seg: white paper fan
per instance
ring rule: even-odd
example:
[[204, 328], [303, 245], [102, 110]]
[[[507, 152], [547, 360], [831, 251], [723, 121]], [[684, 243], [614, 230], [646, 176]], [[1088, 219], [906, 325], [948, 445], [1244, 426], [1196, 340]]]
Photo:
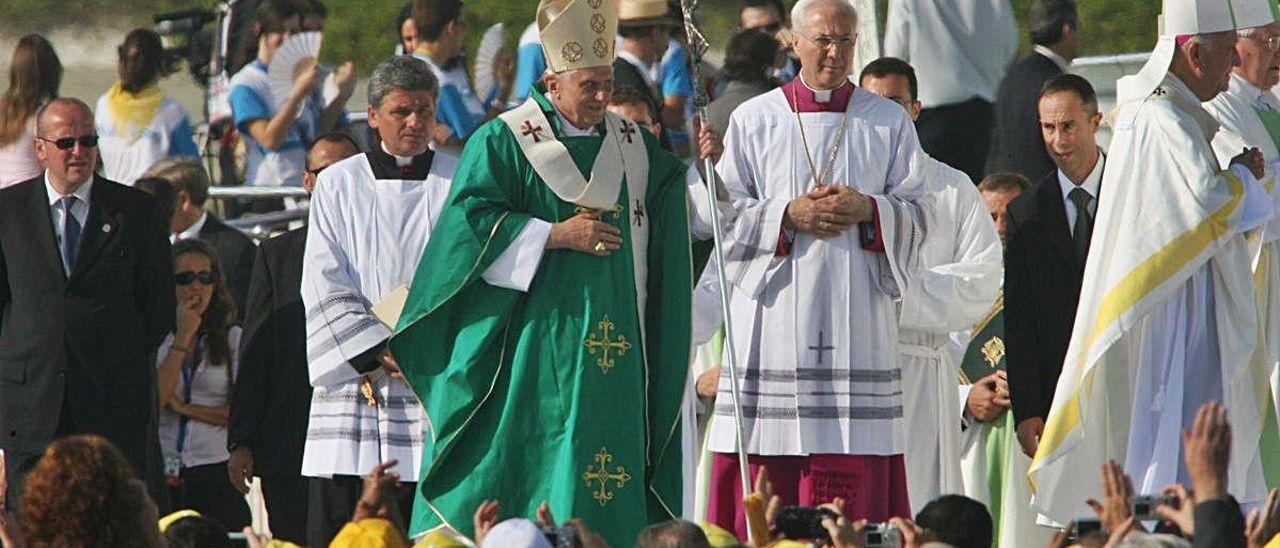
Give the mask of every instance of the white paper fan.
[[278, 48], [272, 57], [268, 72], [268, 80], [277, 108], [284, 104], [291, 94], [297, 75], [317, 62], [322, 44], [322, 32], [302, 32], [287, 38]]
[[504, 23], [497, 23], [487, 29], [479, 42], [473, 68], [476, 95], [482, 102], [488, 100], [498, 85], [495, 72], [499, 56], [502, 51], [505, 42]]

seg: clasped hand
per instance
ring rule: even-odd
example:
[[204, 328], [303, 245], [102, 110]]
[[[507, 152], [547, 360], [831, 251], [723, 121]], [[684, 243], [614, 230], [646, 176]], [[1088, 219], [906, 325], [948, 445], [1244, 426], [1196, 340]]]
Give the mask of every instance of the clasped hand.
[[788, 204], [784, 217], [784, 223], [798, 231], [815, 234], [821, 237], [831, 237], [839, 235], [857, 223], [872, 220], [872, 199], [845, 185], [834, 184], [819, 186], [807, 193], [794, 199]]

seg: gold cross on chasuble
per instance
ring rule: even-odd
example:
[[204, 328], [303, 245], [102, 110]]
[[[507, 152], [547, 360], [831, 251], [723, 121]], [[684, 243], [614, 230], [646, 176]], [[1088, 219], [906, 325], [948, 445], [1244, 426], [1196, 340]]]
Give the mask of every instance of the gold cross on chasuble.
[[611, 332], [615, 326], [606, 314], [597, 325], [602, 334], [598, 335], [594, 332], [590, 333], [584, 343], [590, 355], [595, 356], [598, 350], [602, 353], [596, 362], [602, 372], [607, 374], [614, 366], [615, 362], [610, 355], [611, 350], [617, 350], [617, 357], [623, 357], [632, 346], [623, 335], [617, 334], [616, 338], [610, 339]]
[[593, 490], [592, 497], [598, 501], [602, 507], [608, 502], [614, 498], [614, 492], [607, 489], [610, 481], [615, 482], [615, 489], [623, 489], [632, 478], [623, 466], [616, 466], [613, 472], [607, 471], [607, 465], [613, 461], [613, 457], [603, 446], [600, 451], [594, 455], [594, 462], [587, 467], [582, 476], [587, 488]]

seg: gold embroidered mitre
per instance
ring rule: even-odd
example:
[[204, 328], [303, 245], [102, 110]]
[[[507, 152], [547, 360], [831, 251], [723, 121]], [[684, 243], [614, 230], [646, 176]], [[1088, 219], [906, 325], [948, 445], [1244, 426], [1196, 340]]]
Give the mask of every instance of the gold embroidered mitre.
[[543, 50], [550, 70], [556, 74], [580, 69], [611, 66], [615, 57], [615, 40], [618, 24], [618, 15], [614, 0], [540, 0], [536, 16]]

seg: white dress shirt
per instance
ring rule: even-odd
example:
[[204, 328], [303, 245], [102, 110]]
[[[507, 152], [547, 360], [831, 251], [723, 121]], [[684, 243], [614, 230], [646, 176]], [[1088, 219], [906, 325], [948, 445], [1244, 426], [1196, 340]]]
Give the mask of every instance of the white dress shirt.
[[1069, 230], [1073, 231], [1078, 214], [1075, 204], [1069, 197], [1070, 192], [1077, 188], [1083, 188], [1091, 197], [1088, 207], [1090, 215], [1096, 215], [1098, 200], [1097, 200], [1106, 158], [1100, 151], [1098, 159], [1093, 169], [1081, 184], [1077, 185], [1069, 179], [1065, 173], [1060, 170], [1056, 171], [1065, 206]]
[[[52, 186], [46, 170], [45, 177], [45, 183], [50, 209], [51, 218], [59, 251], [61, 253], [63, 242], [64, 219], [66, 214], [62, 200], [64, 196]], [[86, 229], [85, 224], [88, 216], [93, 177], [79, 186], [71, 195], [79, 199], [71, 208], [71, 213], [81, 226], [81, 236], [82, 240]]]
[[1018, 49], [1017, 27], [1009, 0], [895, 0], [890, 2], [884, 42], [885, 55], [902, 58], [913, 65], [919, 78], [919, 98], [925, 109], [961, 103], [974, 98], [994, 102], [1000, 84]]
[[175, 243], [180, 240], [194, 239], [198, 239], [203, 227], [207, 223], [208, 213], [203, 211], [199, 218], [191, 225], [187, 229], [175, 234], [171, 234], [170, 239], [171, 244]]

